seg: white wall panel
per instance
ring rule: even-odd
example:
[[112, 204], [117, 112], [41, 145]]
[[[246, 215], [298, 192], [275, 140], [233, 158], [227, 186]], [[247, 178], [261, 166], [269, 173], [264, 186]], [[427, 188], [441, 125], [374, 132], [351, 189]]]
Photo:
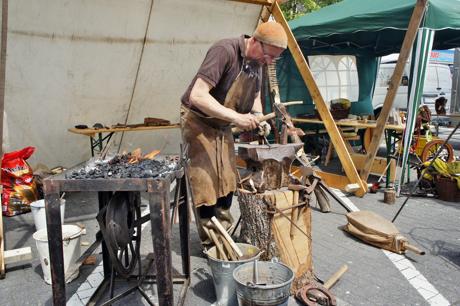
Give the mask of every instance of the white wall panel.
[[[193, 78], [206, 53], [207, 49], [217, 40], [228, 37], [237, 37], [243, 34], [251, 34], [257, 23], [260, 7], [256, 5], [248, 5], [225, 0], [203, 0], [199, 1], [177, 0], [155, 0], [148, 32], [148, 42], [145, 47], [143, 58], [136, 89], [128, 120], [130, 123], [142, 122], [144, 117], [160, 117], [179, 123], [180, 98]], [[166, 132], [150, 133], [126, 133], [121, 147], [129, 151], [140, 143], [143, 150], [159, 149], [164, 148], [164, 152], [169, 153], [178, 152], [180, 140], [180, 130]]]
[[[69, 133], [67, 129], [77, 124], [86, 124], [90, 126], [97, 122], [112, 125], [126, 120], [135, 78], [140, 58], [150, 4], [150, 0], [46, 0], [36, 1], [17, 0], [10, 1], [6, 80], [4, 150], [8, 152], [31, 145], [38, 149], [31, 159], [32, 164], [40, 162], [52, 167], [58, 165], [71, 166], [90, 158], [89, 138]], [[223, 0], [154, 0], [153, 10], [148, 31], [148, 38], [141, 64], [127, 123], [140, 123], [146, 116], [161, 117], [177, 123], [179, 117], [179, 99], [199, 66], [209, 45], [218, 39], [253, 32], [261, 7]], [[121, 148], [129, 150], [137, 146], [147, 150], [164, 147], [166, 153], [177, 152], [180, 139], [179, 129], [156, 132], [142, 132], [126, 133]]]

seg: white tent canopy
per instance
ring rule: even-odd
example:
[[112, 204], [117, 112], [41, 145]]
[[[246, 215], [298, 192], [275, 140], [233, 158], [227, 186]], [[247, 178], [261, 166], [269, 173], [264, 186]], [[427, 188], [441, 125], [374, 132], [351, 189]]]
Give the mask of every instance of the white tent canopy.
[[[37, 149], [30, 160], [32, 164], [43, 163], [49, 167], [60, 165], [68, 167], [86, 160], [90, 157], [88, 137], [69, 133], [67, 129], [79, 124], [92, 125], [97, 122], [108, 126], [118, 123], [141, 123], [145, 117], [159, 117], [178, 123], [180, 98], [199, 67], [209, 46], [220, 38], [251, 34], [257, 23], [261, 8], [259, 5], [247, 4], [224, 0], [101, 0], [95, 1], [73, 0], [48, 0], [36, 1], [16, 0], [9, 3], [4, 133], [4, 153], [34, 145]], [[181, 139], [179, 129], [125, 133], [121, 145], [119, 132], [113, 147], [129, 151], [140, 146], [145, 151], [164, 148], [163, 153], [177, 153]]]

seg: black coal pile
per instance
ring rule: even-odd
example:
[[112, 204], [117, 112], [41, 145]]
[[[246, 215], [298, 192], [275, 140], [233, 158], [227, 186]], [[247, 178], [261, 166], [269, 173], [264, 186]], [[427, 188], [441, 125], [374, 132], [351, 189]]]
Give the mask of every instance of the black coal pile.
[[108, 179], [112, 178], [116, 179], [123, 178], [153, 178], [160, 177], [176, 169], [177, 163], [174, 158], [159, 160], [144, 159], [136, 161], [135, 163], [130, 163], [131, 158], [130, 153], [126, 155], [118, 155], [109, 161], [102, 162], [104, 161], [95, 162], [94, 165], [88, 166], [78, 169], [72, 171], [66, 175], [66, 179], [102, 179], [100, 178]]

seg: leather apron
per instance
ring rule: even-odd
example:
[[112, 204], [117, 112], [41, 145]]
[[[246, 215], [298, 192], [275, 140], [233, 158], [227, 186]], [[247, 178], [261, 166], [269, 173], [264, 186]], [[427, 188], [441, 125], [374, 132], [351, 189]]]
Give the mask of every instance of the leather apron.
[[[201, 113], [187, 108], [181, 105], [181, 125], [183, 142], [188, 144], [188, 153], [190, 162], [188, 171], [190, 178], [194, 204], [198, 207], [202, 205], [214, 206], [218, 198], [223, 197], [236, 190], [236, 181], [237, 175], [235, 150], [233, 136], [229, 122], [206, 116]], [[260, 66], [253, 62], [245, 62], [240, 72], [228, 91], [223, 105], [240, 113], [249, 113], [253, 106], [256, 95], [257, 86], [260, 76]]]

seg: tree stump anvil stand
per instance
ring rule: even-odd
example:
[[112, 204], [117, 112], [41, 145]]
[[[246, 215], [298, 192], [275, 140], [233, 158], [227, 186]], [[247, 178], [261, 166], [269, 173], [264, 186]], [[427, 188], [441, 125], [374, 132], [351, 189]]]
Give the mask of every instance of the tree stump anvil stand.
[[238, 150], [238, 157], [245, 161], [246, 167], [242, 172], [238, 197], [241, 215], [241, 223], [240, 240], [247, 243], [254, 245], [265, 252], [261, 255], [261, 260], [269, 260], [274, 257], [278, 257], [282, 262], [290, 267], [295, 272], [295, 279], [291, 291], [294, 292], [313, 279], [311, 241], [311, 213], [308, 195], [298, 190], [289, 189], [291, 182], [289, 175], [289, 170], [296, 153], [304, 144], [295, 143], [283, 145], [275, 144], [270, 146], [266, 145], [239, 145]]

